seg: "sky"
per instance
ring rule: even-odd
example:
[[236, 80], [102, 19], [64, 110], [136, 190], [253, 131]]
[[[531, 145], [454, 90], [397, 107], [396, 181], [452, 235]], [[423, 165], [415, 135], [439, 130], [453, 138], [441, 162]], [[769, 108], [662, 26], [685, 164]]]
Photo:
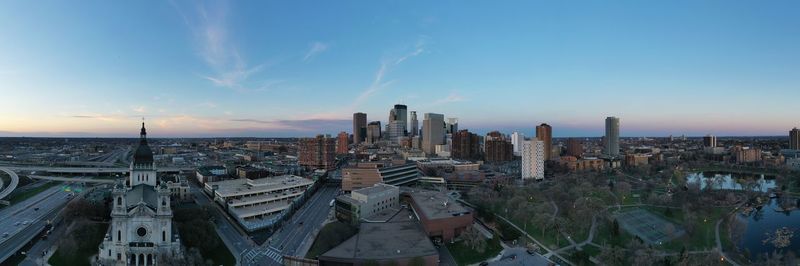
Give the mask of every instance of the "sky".
[[135, 137], [143, 117], [151, 137], [287, 137], [352, 131], [352, 112], [366, 112], [369, 120], [386, 123], [391, 106], [401, 102], [420, 115], [430, 112], [459, 118], [459, 127], [483, 134], [491, 130], [520, 131], [530, 136], [538, 123], [552, 124], [554, 137], [602, 136], [605, 116], [620, 117], [622, 136], [714, 135], [786, 135], [790, 129], [800, 125], [800, 15], [800, 1], [229, 1], [37, 1], [9, 0], [0, 2], [0, 136]]

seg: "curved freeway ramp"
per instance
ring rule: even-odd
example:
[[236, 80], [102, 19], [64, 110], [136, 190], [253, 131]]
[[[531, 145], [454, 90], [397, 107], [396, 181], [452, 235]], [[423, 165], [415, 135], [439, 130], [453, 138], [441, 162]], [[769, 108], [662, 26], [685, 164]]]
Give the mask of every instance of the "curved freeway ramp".
[[[2, 167], [0, 167], [0, 171], [3, 171], [7, 173], [11, 178], [11, 183], [7, 186], [1, 191], [0, 192], [0, 199], [2, 199], [6, 197], [17, 187], [19, 180], [19, 179], [18, 175], [14, 172], [6, 168]], [[1, 184], [3, 182], [1, 181], [0, 181]]]

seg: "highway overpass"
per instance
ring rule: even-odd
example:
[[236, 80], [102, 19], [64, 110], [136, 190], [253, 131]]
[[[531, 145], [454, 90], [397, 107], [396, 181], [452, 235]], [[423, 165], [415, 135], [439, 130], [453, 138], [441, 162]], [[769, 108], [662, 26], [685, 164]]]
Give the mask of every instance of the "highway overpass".
[[3, 181], [0, 181], [0, 188], [4, 189], [0, 192], [0, 199], [2, 199], [9, 195], [17, 186], [19, 181], [19, 177], [16, 173], [9, 169], [4, 167], [0, 167], [0, 171], [4, 171], [5, 172], [10, 176], [11, 180], [11, 182], [4, 188], [2, 186]]
[[[6, 166], [4, 167], [13, 171], [30, 171], [43, 172], [55, 174], [126, 174], [129, 172], [129, 168], [117, 167], [59, 167], [37, 166]], [[157, 168], [157, 172], [162, 173], [177, 173], [183, 171], [193, 171], [197, 168], [191, 167], [163, 167]]]

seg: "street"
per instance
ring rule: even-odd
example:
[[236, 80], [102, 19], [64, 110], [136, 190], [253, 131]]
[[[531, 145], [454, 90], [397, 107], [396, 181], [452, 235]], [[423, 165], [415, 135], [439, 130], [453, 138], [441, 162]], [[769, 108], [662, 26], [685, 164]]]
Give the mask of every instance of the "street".
[[322, 224], [327, 218], [331, 211], [330, 202], [337, 196], [339, 188], [335, 186], [329, 186], [327, 185], [322, 187], [298, 210], [294, 214], [291, 219], [285, 222], [271, 238], [269, 242], [265, 243], [262, 246], [247, 252], [242, 255], [242, 265], [281, 265], [282, 261], [281, 255], [303, 256], [314, 240], [314, 236], [312, 234], [321, 228]]

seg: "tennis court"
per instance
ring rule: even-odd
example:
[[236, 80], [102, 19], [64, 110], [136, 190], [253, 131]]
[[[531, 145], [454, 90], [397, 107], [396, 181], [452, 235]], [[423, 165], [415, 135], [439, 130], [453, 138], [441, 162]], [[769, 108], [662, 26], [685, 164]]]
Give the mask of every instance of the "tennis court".
[[[663, 244], [684, 234], [685, 232], [681, 227], [656, 215], [646, 210], [637, 208], [636, 209], [626, 210], [616, 214], [616, 218], [621, 227], [628, 232], [639, 237], [648, 244]], [[667, 225], [672, 225], [671, 228]]]

